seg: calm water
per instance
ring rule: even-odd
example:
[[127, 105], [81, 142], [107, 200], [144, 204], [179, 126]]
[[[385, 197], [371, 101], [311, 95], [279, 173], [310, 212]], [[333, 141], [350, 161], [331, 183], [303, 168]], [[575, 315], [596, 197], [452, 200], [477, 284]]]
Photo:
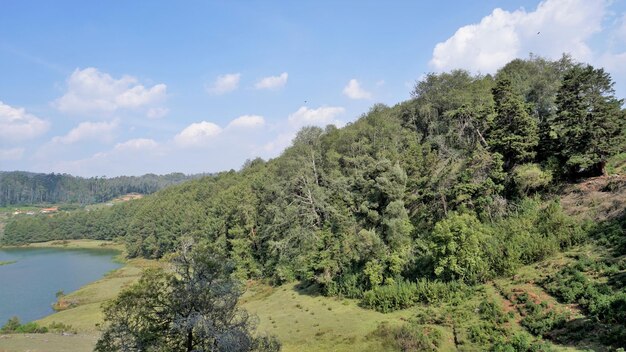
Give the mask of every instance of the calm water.
[[0, 261], [17, 261], [14, 263], [0, 266], [0, 326], [13, 316], [18, 316], [23, 323], [41, 318], [54, 312], [50, 305], [56, 301], [55, 293], [61, 289], [66, 293], [73, 291], [86, 284], [100, 279], [106, 272], [122, 266], [111, 259], [119, 252], [108, 250], [100, 250], [41, 248], [19, 248], [17, 249], [0, 249]]

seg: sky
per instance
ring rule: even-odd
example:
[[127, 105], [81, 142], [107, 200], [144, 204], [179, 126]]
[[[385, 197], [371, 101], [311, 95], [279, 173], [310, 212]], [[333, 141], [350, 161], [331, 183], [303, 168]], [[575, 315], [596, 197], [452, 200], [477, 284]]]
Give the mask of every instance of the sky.
[[0, 170], [66, 173], [88, 177], [180, 172], [187, 174], [239, 169], [247, 159], [261, 157], [267, 159], [279, 156], [302, 126], [334, 124], [339, 127], [356, 120], [378, 102], [391, 106], [410, 98], [414, 84], [430, 72], [443, 72], [461, 68], [477, 74], [491, 74], [514, 58], [528, 58], [530, 53], [554, 60], [566, 52], [579, 61], [605, 68], [614, 78], [617, 97], [626, 98], [626, 0], [464, 1], [134, 1], [61, 1], [0, 0]]

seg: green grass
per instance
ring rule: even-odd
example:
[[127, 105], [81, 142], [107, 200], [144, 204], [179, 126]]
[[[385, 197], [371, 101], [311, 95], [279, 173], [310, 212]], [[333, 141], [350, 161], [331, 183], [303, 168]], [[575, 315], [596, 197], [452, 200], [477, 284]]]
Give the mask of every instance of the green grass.
[[93, 351], [93, 348], [98, 338], [98, 334], [84, 334], [65, 336], [58, 334], [48, 333], [46, 334], [20, 334], [0, 335], [0, 352], [21, 352], [25, 351], [32, 352], [84, 352]]
[[115, 298], [120, 291], [137, 280], [145, 267], [156, 265], [154, 261], [138, 259], [129, 260], [122, 268], [113, 271], [100, 280], [96, 281], [60, 298], [61, 301], [74, 302], [77, 306], [62, 310], [37, 321], [37, 323], [43, 326], [47, 326], [53, 322], [58, 322], [70, 325], [78, 331], [85, 333], [97, 332], [96, 324], [100, 324], [102, 321], [101, 305], [108, 300]]
[[15, 260], [11, 261], [0, 261], [0, 266], [12, 264], [16, 262]]
[[[370, 336], [380, 323], [401, 324], [415, 314], [409, 309], [387, 314], [360, 308], [355, 300], [324, 297], [316, 294], [315, 289], [302, 289], [296, 282], [273, 288], [262, 285], [253, 286], [245, 295], [242, 300], [244, 308], [258, 316], [260, 320], [258, 329], [261, 333], [265, 332], [276, 335], [281, 341], [285, 352], [296, 351], [308, 352], [319, 351], [382, 351], [386, 350], [377, 339]], [[448, 331], [446, 340], [451, 340], [451, 335]]]
[[625, 174], [626, 172], [626, 153], [621, 153], [612, 157], [608, 160], [606, 168], [607, 168], [607, 172], [612, 175], [619, 174]]

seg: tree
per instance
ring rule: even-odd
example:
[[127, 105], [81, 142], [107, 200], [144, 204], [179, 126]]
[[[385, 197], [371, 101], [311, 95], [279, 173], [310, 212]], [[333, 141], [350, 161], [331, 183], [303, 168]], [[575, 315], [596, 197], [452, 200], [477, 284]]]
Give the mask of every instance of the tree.
[[430, 248], [433, 256], [435, 267], [434, 271], [435, 275], [445, 280], [458, 280], [472, 284], [484, 281], [488, 272], [488, 265], [484, 257], [483, 243], [487, 237], [485, 233], [486, 229], [474, 215], [451, 213], [449, 216], [436, 224], [432, 234]]
[[557, 152], [565, 169], [566, 173], [596, 175], [604, 174], [606, 161], [611, 156], [623, 150], [625, 142], [624, 126], [625, 117], [621, 107], [623, 100], [616, 99], [614, 95], [613, 83], [609, 74], [602, 69], [596, 69], [589, 65], [585, 66], [577, 65], [568, 70], [565, 75], [556, 99], [558, 111], [551, 124], [552, 130], [551, 137], [556, 140]]
[[232, 278], [233, 269], [224, 258], [217, 255], [206, 245], [199, 245], [192, 249], [191, 241], [185, 241], [180, 251], [171, 258], [172, 270], [154, 269], [148, 270], [137, 283], [121, 293], [119, 297], [105, 306], [104, 311], [106, 325], [102, 335], [96, 346], [96, 351], [203, 351], [276, 351], [280, 349], [280, 345], [274, 337], [253, 337], [254, 322], [247, 312], [237, 306], [237, 301], [242, 293], [240, 284]]
[[494, 118], [489, 136], [489, 144], [495, 152], [498, 152], [503, 155], [505, 169], [509, 170], [514, 166], [519, 163], [532, 160], [535, 155], [535, 148], [537, 147], [539, 139], [537, 123], [528, 113], [527, 108], [519, 95], [514, 92], [511, 81], [507, 78], [502, 78], [497, 81], [493, 91], [495, 103], [496, 117]]

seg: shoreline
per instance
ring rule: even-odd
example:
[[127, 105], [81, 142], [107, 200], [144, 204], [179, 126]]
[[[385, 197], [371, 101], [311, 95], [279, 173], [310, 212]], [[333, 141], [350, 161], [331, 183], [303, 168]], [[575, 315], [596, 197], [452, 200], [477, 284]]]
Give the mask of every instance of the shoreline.
[[77, 239], [73, 240], [54, 240], [43, 242], [35, 242], [18, 245], [0, 245], [0, 249], [30, 248], [55, 248], [78, 249], [113, 249], [121, 252], [125, 252], [125, 248], [123, 244], [118, 242], [102, 240], [82, 239]]

